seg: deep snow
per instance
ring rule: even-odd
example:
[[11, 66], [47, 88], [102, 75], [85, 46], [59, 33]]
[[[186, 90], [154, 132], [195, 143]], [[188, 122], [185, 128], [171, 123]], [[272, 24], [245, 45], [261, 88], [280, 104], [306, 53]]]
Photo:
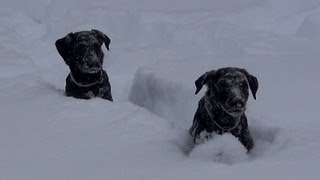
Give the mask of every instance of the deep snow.
[[[90, 0], [37, 0], [31, 1], [3, 0], [0, 9], [0, 180], [27, 179], [179, 179], [293, 179], [318, 179], [320, 175], [317, 165], [320, 159], [320, 134], [318, 116], [320, 97], [319, 73], [320, 0], [201, 0], [197, 1], [189, 0]], [[230, 135], [217, 136], [192, 150], [187, 133], [199, 100], [205, 90], [195, 96], [194, 81], [206, 71], [225, 66], [236, 66], [243, 67], [256, 76], [260, 83], [256, 101], [250, 99], [247, 112], [249, 123], [256, 145], [251, 154], [247, 155], [242, 145]], [[104, 67], [109, 75], [115, 103], [100, 99], [78, 100], [63, 95], [65, 79], [68, 69], [54, 47], [54, 41], [72, 31], [89, 30], [94, 28], [103, 31], [111, 38], [110, 52], [106, 52]]]

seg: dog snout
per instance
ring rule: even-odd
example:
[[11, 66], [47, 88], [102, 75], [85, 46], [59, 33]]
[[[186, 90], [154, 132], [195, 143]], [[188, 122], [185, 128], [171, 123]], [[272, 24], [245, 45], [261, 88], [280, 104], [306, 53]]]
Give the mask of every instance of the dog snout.
[[242, 99], [239, 99], [235, 100], [233, 104], [232, 105], [232, 106], [240, 108], [243, 108], [245, 105], [244, 101]]
[[96, 73], [100, 71], [102, 69], [98, 67], [93, 67], [87, 72], [92, 73]]
[[231, 99], [228, 104], [229, 104], [230, 107], [235, 108], [244, 108], [245, 106], [245, 101], [241, 98], [233, 98], [235, 99]]
[[101, 68], [101, 64], [100, 61], [93, 61], [91, 65], [92, 69], [100, 69]]
[[101, 69], [101, 65], [99, 64], [92, 64], [90, 68], [88, 70], [89, 73], [96, 73], [100, 71]]
[[84, 56], [84, 61], [87, 65], [89, 68], [89, 69], [94, 71], [100, 69], [102, 65], [102, 64], [97, 55], [96, 54], [91, 52], [92, 53], [87, 53], [85, 57]]
[[84, 73], [95, 73], [99, 72], [102, 68], [102, 66], [100, 62], [92, 61], [85, 61], [82, 65], [81, 69], [82, 69]]

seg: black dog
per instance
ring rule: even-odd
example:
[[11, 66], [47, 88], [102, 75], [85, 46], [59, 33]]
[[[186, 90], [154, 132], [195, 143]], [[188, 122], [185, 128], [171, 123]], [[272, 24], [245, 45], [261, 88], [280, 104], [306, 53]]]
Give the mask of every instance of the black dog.
[[[208, 87], [206, 92], [199, 102], [197, 110], [194, 117], [193, 124], [189, 131], [195, 144], [211, 137], [213, 132], [218, 133], [216, 134], [230, 133], [239, 139], [239, 140], [246, 148], [249, 152], [253, 148], [254, 144], [253, 140], [248, 127], [247, 119], [245, 114], [246, 106], [249, 94], [249, 86], [253, 95], [254, 99], [256, 99], [256, 93], [258, 89], [258, 81], [256, 77], [250, 74], [244, 69], [228, 67], [229, 68], [223, 68], [207, 72], [195, 81], [196, 88], [196, 94], [200, 91], [204, 84]], [[202, 137], [202, 132], [204, 132], [204, 137]]]
[[71, 72], [69, 74], [66, 79], [66, 85], [65, 89], [66, 95], [81, 99], [89, 99], [94, 97], [98, 97], [112, 101], [113, 101], [111, 93], [111, 85], [110, 85], [107, 73], [103, 70], [102, 66], [104, 57], [104, 54], [101, 47], [104, 42], [106, 47], [109, 51], [109, 45], [111, 41], [105, 34], [97, 30], [92, 30], [90, 31], [85, 31], [70, 33], [66, 36], [62, 38], [57, 40], [55, 43], [57, 50], [64, 60], [69, 67]]

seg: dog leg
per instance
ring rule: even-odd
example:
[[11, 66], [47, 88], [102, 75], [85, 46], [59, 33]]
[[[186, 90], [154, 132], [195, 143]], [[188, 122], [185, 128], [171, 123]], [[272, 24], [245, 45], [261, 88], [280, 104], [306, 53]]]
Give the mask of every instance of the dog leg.
[[254, 142], [252, 137], [250, 133], [248, 128], [245, 128], [239, 137], [239, 141], [245, 146], [248, 151], [249, 153], [250, 151], [254, 146]]
[[254, 147], [254, 142], [250, 132], [249, 130], [246, 114], [242, 115], [240, 123], [238, 127], [233, 131], [230, 132], [234, 135], [234, 136], [238, 138], [238, 139], [245, 147], [248, 151], [249, 154], [250, 150]]

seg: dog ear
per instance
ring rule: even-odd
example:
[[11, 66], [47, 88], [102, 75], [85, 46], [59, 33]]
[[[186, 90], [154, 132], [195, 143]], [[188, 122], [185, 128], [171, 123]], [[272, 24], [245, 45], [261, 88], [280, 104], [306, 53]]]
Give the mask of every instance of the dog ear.
[[209, 76], [210, 78], [213, 74], [214, 76], [215, 70], [213, 70], [205, 73], [201, 76], [195, 81], [196, 90], [195, 94], [198, 94], [201, 89], [202, 89], [203, 85], [207, 83], [207, 80]]
[[252, 75], [251, 74], [249, 80], [248, 78], [250, 88], [253, 95], [254, 99], [256, 99], [256, 94], [258, 89], [259, 83], [258, 85], [258, 81], [256, 77]]
[[243, 72], [246, 76], [249, 83], [250, 89], [254, 98], [255, 99], [256, 99], [256, 95], [258, 88], [259, 84], [258, 83], [258, 79], [254, 76], [250, 74], [244, 69], [242, 69]]
[[95, 29], [90, 30], [96, 34], [96, 36], [100, 42], [102, 46], [103, 42], [104, 42], [106, 47], [108, 51], [110, 50], [109, 47], [111, 41], [109, 37], [100, 31]]
[[55, 43], [56, 48], [59, 53], [66, 63], [68, 66], [69, 64], [70, 47], [70, 46], [74, 38], [74, 34], [73, 33], [69, 33], [68, 35], [63, 38], [57, 40]]

